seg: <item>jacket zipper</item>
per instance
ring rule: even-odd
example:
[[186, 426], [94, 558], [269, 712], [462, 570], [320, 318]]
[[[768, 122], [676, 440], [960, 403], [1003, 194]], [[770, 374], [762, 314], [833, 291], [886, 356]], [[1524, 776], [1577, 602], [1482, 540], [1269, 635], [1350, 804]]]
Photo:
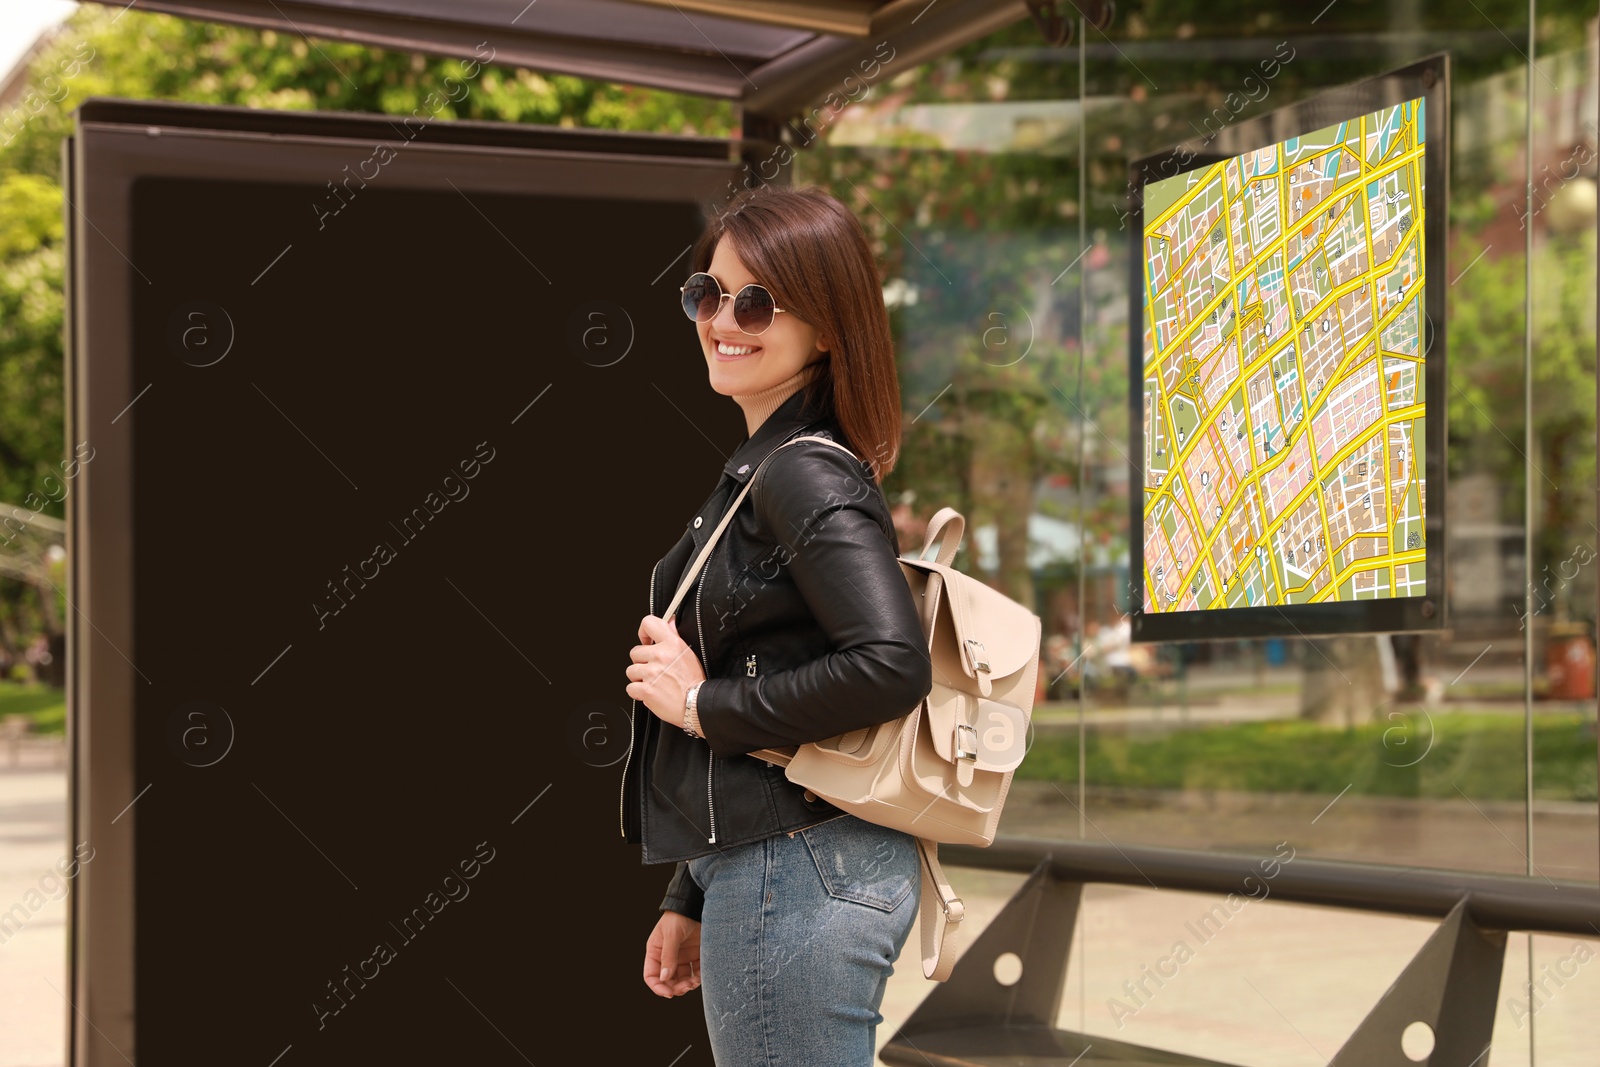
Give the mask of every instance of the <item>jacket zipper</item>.
[[[626, 838], [625, 827], [625, 794], [627, 774], [633, 748], [634, 724], [637, 713], [637, 699], [632, 701], [632, 710], [630, 714], [630, 746], [625, 758], [619, 797], [619, 828], [624, 839]], [[654, 579], [660, 560], [652, 569], [650, 578], [649, 601], [649, 613], [653, 614]]]
[[[701, 595], [706, 567], [709, 563], [709, 556], [702, 566], [696, 585], [695, 610], [697, 643], [704, 674], [709, 678], [709, 670], [704, 651], [705, 644], [701, 620]], [[714, 804], [712, 792], [712, 774], [715, 757], [707, 742], [708, 763], [707, 772], [708, 815], [710, 823], [710, 831], [709, 843], [716, 843], [715, 830]]]

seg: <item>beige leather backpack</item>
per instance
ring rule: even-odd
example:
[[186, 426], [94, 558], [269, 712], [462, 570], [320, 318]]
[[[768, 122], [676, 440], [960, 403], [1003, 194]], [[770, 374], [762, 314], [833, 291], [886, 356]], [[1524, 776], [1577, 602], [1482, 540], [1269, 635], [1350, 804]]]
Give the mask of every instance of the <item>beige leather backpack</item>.
[[[944, 506], [931, 518], [922, 552], [898, 559], [918, 606], [933, 670], [931, 692], [903, 717], [815, 742], [747, 753], [783, 766], [787, 778], [850, 814], [916, 836], [921, 860], [921, 945], [925, 978], [946, 981], [955, 962], [950, 945], [965, 908], [945, 878], [936, 854], [938, 843], [991, 845], [1014, 771], [1026, 753], [1040, 657], [1041, 620], [1033, 611], [951, 566], [964, 532], [965, 520], [957, 510]], [[669, 619], [774, 449], [757, 469], [714, 529], [661, 618]], [[814, 440], [855, 454], [831, 438], [805, 435], [778, 447]], [[934, 913], [935, 904], [943, 911], [942, 923]]]

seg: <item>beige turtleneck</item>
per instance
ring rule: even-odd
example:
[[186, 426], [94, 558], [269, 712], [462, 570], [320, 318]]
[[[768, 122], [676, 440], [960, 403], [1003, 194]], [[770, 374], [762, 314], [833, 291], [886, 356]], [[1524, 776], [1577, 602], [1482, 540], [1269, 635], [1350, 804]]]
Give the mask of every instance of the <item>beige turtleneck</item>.
[[822, 359], [817, 359], [804, 365], [793, 375], [760, 391], [744, 394], [731, 394], [734, 400], [739, 403], [746, 416], [748, 434], [752, 436], [765, 419], [795, 393], [806, 385], [820, 372]]

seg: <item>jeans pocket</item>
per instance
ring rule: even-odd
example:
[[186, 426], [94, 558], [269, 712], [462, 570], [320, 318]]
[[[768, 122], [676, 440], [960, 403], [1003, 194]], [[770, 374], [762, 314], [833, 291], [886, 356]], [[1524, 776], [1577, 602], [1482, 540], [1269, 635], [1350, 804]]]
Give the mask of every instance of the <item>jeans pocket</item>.
[[829, 896], [892, 912], [907, 898], [920, 875], [915, 840], [909, 835], [847, 814], [798, 830]]
[[707, 878], [705, 871], [708, 862], [715, 857], [715, 853], [704, 856], [692, 858], [686, 861], [686, 868], [689, 876], [701, 893], [706, 892]]

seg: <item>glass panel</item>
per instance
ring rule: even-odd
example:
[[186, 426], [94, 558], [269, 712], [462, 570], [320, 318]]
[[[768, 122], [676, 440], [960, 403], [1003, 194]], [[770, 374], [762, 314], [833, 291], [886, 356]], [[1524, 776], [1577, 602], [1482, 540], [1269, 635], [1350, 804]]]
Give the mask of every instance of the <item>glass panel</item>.
[[[1595, 186], [1596, 4], [1476, 4], [1177, 4], [1130, 0], [1106, 30], [1051, 48], [1028, 20], [886, 82], [797, 157], [795, 182], [823, 184], [856, 210], [875, 238], [896, 333], [907, 422], [902, 463], [886, 484], [910, 546], [935, 508], [950, 503], [968, 516], [969, 539], [957, 565], [1036, 607], [1046, 631], [1033, 743], [1009, 795], [1001, 834], [1270, 853], [1283, 842], [1301, 856], [1583, 880], [1599, 879], [1593, 658], [1600, 528], [1595, 527]], [[1448, 261], [1388, 275], [1408, 247], [1378, 234], [1372, 256], [1387, 256], [1368, 320], [1341, 308], [1341, 343], [1352, 362], [1369, 343], [1385, 421], [1412, 386], [1398, 318], [1416, 284], [1445, 287], [1448, 361], [1445, 540], [1450, 626], [1438, 634], [1129, 644], [1130, 481], [1129, 290], [1139, 250], [1129, 220], [1128, 161], [1441, 51], [1451, 55]], [[1282, 936], [1227, 935], [1133, 1021], [1112, 1009], [1140, 964], [1170, 950], [1200, 896], [1090, 886], [1061, 1025], [1247, 1064], [1334, 1052], [1432, 928], [1429, 922], [1263, 904], [1251, 921]], [[1534, 1023], [1506, 997], [1576, 950], [1568, 939], [1520, 937], [1508, 947], [1493, 1062], [1532, 1062]], [[1378, 502], [1389, 517], [1427, 506], [1426, 487], [1405, 476], [1404, 441], [1385, 428], [1374, 439]], [[1407, 560], [1363, 570], [1361, 546], [1346, 540], [1334, 548], [1351, 589], [1394, 596], [1422, 577]], [[1549, 1054], [1600, 1035], [1575, 1009], [1550, 1029]], [[1015, 885], [1004, 876], [962, 870], [972, 901]], [[1368, 210], [1349, 219], [1363, 242], [1387, 221]], [[1287, 324], [1324, 310], [1321, 301], [1284, 309]], [[1301, 403], [1312, 418], [1325, 383], [1309, 383]], [[1385, 951], [1381, 966], [1355, 947], [1371, 942]], [[1316, 471], [1332, 501], [1331, 471]]]
[[[962, 565], [1039, 610], [1046, 632], [1036, 736], [1009, 803], [1005, 832], [1261, 850], [1294, 835], [1306, 854], [1517, 873], [1526, 871], [1526, 652], [1522, 641], [1527, 393], [1522, 378], [1527, 258], [1518, 242], [1515, 194], [1525, 179], [1527, 68], [1516, 27], [1442, 4], [1406, 4], [1376, 22], [1368, 11], [1210, 8], [1203, 23], [1147, 4], [1122, 9], [1108, 36], [1090, 28], [1080, 73], [1076, 47], [1046, 47], [1029, 20], [896, 78], [846, 112], [797, 158], [795, 181], [824, 184], [857, 209], [876, 239], [897, 336], [908, 421], [902, 462], [886, 487], [902, 505], [904, 540], [920, 543], [919, 521], [951, 502], [970, 519]], [[1126, 629], [1130, 475], [1128, 409], [1128, 159], [1423, 57], [1443, 47], [1452, 53], [1450, 260], [1428, 279], [1448, 288], [1450, 629], [1438, 635], [1201, 642], [1128, 647]], [[1535, 752], [1551, 752], [1535, 830], [1546, 820], [1543, 801], [1579, 803], [1592, 824], [1592, 703], [1586, 711], [1533, 716]], [[1570, 308], [1549, 311], [1573, 362], [1593, 345], [1593, 235], [1566, 248]], [[1569, 559], [1594, 512], [1590, 489], [1534, 500], [1558, 518], [1540, 529], [1553, 563]], [[1562, 37], [1569, 113], [1592, 84], [1591, 18], [1567, 17], [1548, 32]], [[1549, 385], [1577, 420], [1549, 448], [1593, 447], [1592, 392]], [[1595, 834], [1577, 827], [1572, 854], [1549, 859], [1573, 877], [1596, 878]], [[1581, 217], [1583, 181], [1570, 181], [1551, 218]], [[1393, 594], [1418, 575], [1402, 563], [1383, 568], [1376, 590]], [[1407, 364], [1385, 356], [1384, 383], [1404, 393]], [[1594, 585], [1566, 588], [1564, 625]], [[1544, 638], [1536, 646], [1535, 689], [1547, 687]], [[1079, 73], [1087, 79], [1087, 128], [1076, 98]], [[1381, 443], [1394, 467], [1406, 446], [1398, 440]], [[1080, 178], [1087, 186], [1088, 213], [1078, 212]], [[1391, 514], [1419, 503], [1393, 496]]]
[[[1530, 272], [1531, 409], [1537, 433], [1520, 483], [1533, 494], [1533, 591], [1524, 598], [1533, 651], [1529, 869], [1534, 877], [1596, 881], [1600, 814], [1596, 781], [1595, 631], [1600, 530], [1596, 530], [1596, 82], [1596, 6], [1590, 2], [1569, 8], [1541, 3], [1533, 55], [1531, 122], [1523, 158], [1530, 188], [1515, 190], [1508, 213], [1515, 217]], [[1594, 959], [1600, 944], [1594, 938], [1522, 937], [1519, 983], [1504, 982], [1496, 1037], [1507, 1015], [1536, 1064], [1578, 1063], [1592, 1056], [1597, 1031], [1592, 1007], [1600, 990]]]
[[1600, 838], [1596, 780], [1595, 623], [1600, 530], [1596, 530], [1596, 394], [1596, 7], [1589, 3], [1573, 9], [1541, 4], [1532, 90], [1534, 103], [1530, 133], [1532, 194], [1516, 188], [1498, 215], [1515, 219], [1517, 229], [1504, 232], [1530, 248], [1531, 293], [1532, 409], [1537, 432], [1525, 474], [1513, 484], [1532, 487], [1534, 496], [1533, 589], [1526, 615], [1534, 646], [1533, 706], [1532, 857], [1534, 876], [1597, 881], [1596, 841]]
[[[1407, 279], [1410, 245], [1394, 237], [1387, 206], [1347, 216], [1360, 243], [1370, 243], [1368, 303], [1347, 307], [1336, 294], [1289, 293], [1257, 360], [1273, 359], [1274, 338], [1284, 363], [1250, 381], [1277, 393], [1282, 448], [1294, 462], [1299, 438], [1318, 430], [1318, 416], [1343, 403], [1404, 404], [1414, 371], [1399, 323], [1413, 282], [1449, 287], [1446, 329], [1450, 365], [1447, 551], [1453, 627], [1439, 635], [1197, 642], [1149, 650], [1146, 669], [1122, 667], [1124, 652], [1109, 648], [1089, 662], [1086, 795], [1091, 837], [1255, 852], [1287, 840], [1304, 855], [1522, 874], [1526, 867], [1524, 651], [1513, 606], [1523, 568], [1525, 502], [1518, 493], [1526, 427], [1520, 357], [1525, 335], [1523, 249], [1501, 232], [1516, 219], [1493, 208], [1522, 181], [1526, 68], [1513, 19], [1492, 25], [1469, 7], [1413, 3], [1375, 11], [1335, 3], [1320, 14], [1301, 8], [1209, 7], [1202, 21], [1154, 4], [1132, 4], [1106, 38], [1090, 41], [1089, 96], [1109, 103], [1089, 110], [1091, 216], [1112, 260], [1108, 286], [1087, 310], [1088, 352], [1112, 376], [1127, 365], [1127, 258], [1137, 254], [1126, 222], [1126, 160], [1447, 49], [1452, 53], [1450, 261]], [[1294, 554], [1321, 555], [1316, 530], [1334, 536], [1329, 552], [1356, 594], [1393, 595], [1415, 577], [1405, 562], [1363, 571], [1362, 557], [1390, 555], [1391, 524], [1372, 518], [1372, 538], [1346, 536], [1367, 524], [1338, 522], [1336, 508], [1373, 508], [1372, 493], [1346, 501], [1340, 483], [1376, 473], [1323, 455], [1306, 450], [1323, 498], [1301, 544], [1295, 509], [1263, 516], [1265, 547], [1279, 553], [1284, 587], [1297, 580]], [[1378, 482], [1376, 507], [1397, 518], [1415, 509], [1419, 486], [1405, 477], [1403, 425], [1384, 416], [1369, 438], [1373, 461], [1394, 477]], [[1267, 305], [1275, 278], [1269, 237], [1261, 248], [1224, 227], [1234, 275], [1254, 278]], [[1334, 336], [1341, 381], [1297, 380], [1323, 336]], [[1114, 584], [1088, 584], [1088, 619], [1106, 624], [1127, 608]], [[1127, 497], [1112, 489], [1089, 506], [1121, 523], [1111, 534], [1125, 544]], [[1338, 269], [1338, 226], [1289, 239], [1309, 242]], [[1380, 185], [1389, 158], [1369, 142], [1365, 159], [1351, 161]], [[1124, 396], [1090, 412], [1100, 424], [1123, 425]], [[1594, 870], [1593, 833], [1570, 865]]]
[[[1127, 11], [1127, 39], [1090, 59], [1088, 97], [1145, 95], [1143, 102], [1089, 113], [1091, 145], [1133, 138], [1132, 156], [1449, 48], [1453, 62], [1448, 265], [1426, 264], [1422, 284], [1447, 286], [1446, 340], [1449, 363], [1446, 538], [1451, 627], [1427, 636], [1195, 643], [1183, 647], [1169, 690], [1180, 710], [1177, 722], [1142, 711], [1137, 686], [1089, 685], [1097, 723], [1088, 730], [1086, 807], [1095, 829], [1109, 839], [1260, 852], [1286, 840], [1303, 856], [1529, 874], [1532, 843], [1560, 877], [1596, 877], [1595, 801], [1583, 778], [1595, 768], [1593, 705], [1530, 703], [1529, 689], [1546, 689], [1538, 621], [1531, 639], [1524, 635], [1526, 558], [1576, 541], [1573, 525], [1593, 519], [1593, 497], [1559, 487], [1594, 482], [1580, 471], [1542, 479], [1553, 428], [1593, 453], [1593, 385], [1555, 389], [1567, 420], [1548, 423], [1537, 403], [1541, 374], [1560, 374], [1529, 327], [1530, 262], [1514, 206], [1527, 177], [1529, 9], [1496, 10], [1412, 2], [1375, 11], [1337, 4], [1289, 16], [1208, 8], [1202, 24], [1147, 3]], [[1303, 1053], [1330, 1056], [1421, 941], [1379, 932], [1391, 955], [1345, 954], [1374, 917], [1348, 917], [1328, 939], [1319, 914], [1298, 908], [1291, 923], [1295, 962], [1242, 948], [1233, 927], [1184, 972], [1211, 972], [1211, 981], [1175, 980], [1193, 996], [1231, 984], [1214, 961], [1230, 956], [1259, 983], [1224, 1010], [1169, 1016], [1171, 987], [1133, 1021], [1118, 969], [1094, 963], [1119, 954], [1101, 940], [1087, 951], [1085, 1026], [1096, 1032], [1241, 1063], [1272, 1062]], [[1567, 270], [1576, 298], [1566, 361], [1581, 369], [1593, 355], [1593, 244], [1572, 243]], [[1383, 328], [1395, 315], [1379, 293], [1373, 330], [1340, 337], [1354, 361], [1375, 338], [1381, 359], [1380, 398], [1406, 389], [1404, 353]], [[1533, 1034], [1507, 1002], [1496, 1015], [1495, 1062], [1530, 1060]], [[1297, 382], [1291, 360], [1264, 379], [1283, 405], [1306, 403], [1306, 422], [1315, 427], [1321, 382]], [[1590, 63], [1569, 60], [1565, 91], [1534, 79], [1535, 116], [1546, 91], [1556, 112], [1594, 91]], [[1538, 976], [1529, 938], [1520, 938], [1505, 960], [1506, 993]], [[1125, 291], [1085, 320], [1126, 338]], [[1185, 1038], [1197, 1016], [1229, 1028], [1204, 1051]], [[1125, 190], [1108, 182], [1103, 201], [1091, 196], [1091, 218], [1115, 215]], [[1528, 796], [1529, 738], [1553, 770]], [[1370, 235], [1371, 269], [1380, 268], [1381, 209], [1359, 221]], [[1377, 571], [1376, 593], [1400, 591], [1400, 565]], [[1187, 45], [1145, 63], [1142, 41]], [[1172, 939], [1188, 939], [1178, 913], [1155, 921]], [[1291, 295], [1287, 310], [1296, 330], [1307, 307]], [[1379, 454], [1390, 467], [1397, 443], [1391, 428]], [[1140, 255], [1124, 235], [1117, 254]], [[1389, 515], [1403, 513], [1400, 498], [1389, 495]], [[1327, 492], [1323, 514], [1344, 500]], [[1328, 407], [1340, 400], [1337, 386], [1322, 397]]]

